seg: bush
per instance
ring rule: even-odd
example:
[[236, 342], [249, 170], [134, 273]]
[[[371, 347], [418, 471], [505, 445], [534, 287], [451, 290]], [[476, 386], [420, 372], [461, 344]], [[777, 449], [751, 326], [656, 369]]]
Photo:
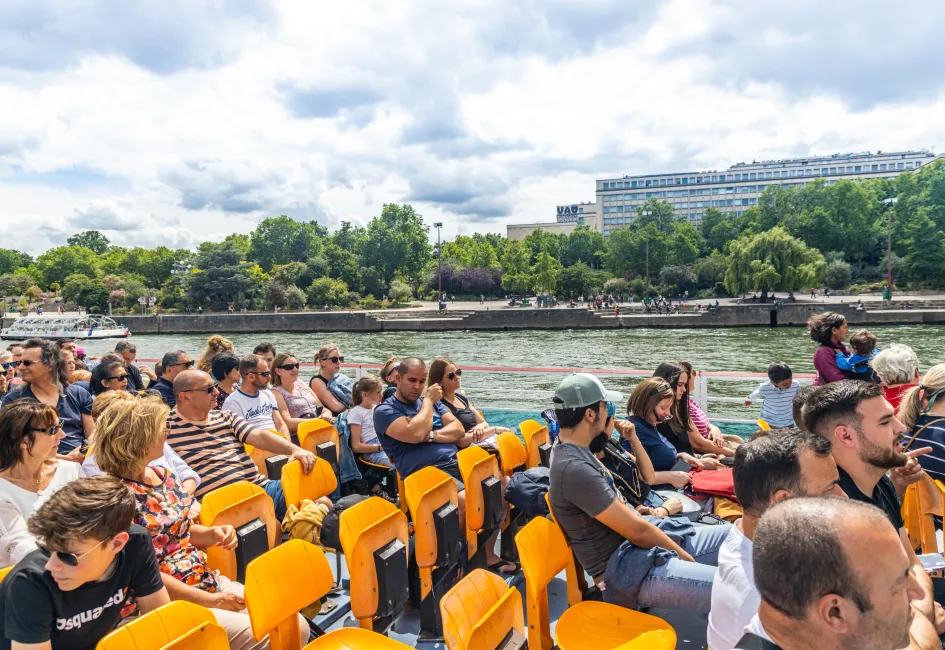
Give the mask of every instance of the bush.
[[413, 295], [413, 291], [407, 283], [401, 280], [396, 279], [391, 282], [389, 292], [389, 296], [394, 303], [404, 302], [410, 299]]
[[852, 268], [850, 264], [841, 260], [833, 260], [827, 266], [825, 277], [825, 282], [826, 286], [832, 289], [843, 289], [849, 286], [852, 280]]
[[285, 289], [285, 305], [287, 309], [294, 310], [300, 310], [304, 309], [306, 302], [306, 295], [299, 287], [293, 284]]
[[348, 285], [343, 281], [325, 277], [315, 279], [307, 290], [309, 305], [314, 308], [318, 308], [326, 304], [337, 306], [343, 306], [347, 304], [348, 292]]
[[369, 295], [361, 299], [360, 306], [363, 309], [372, 310], [379, 309], [382, 303], [372, 295]]
[[605, 294], [612, 294], [615, 296], [623, 296], [629, 294], [629, 284], [624, 278], [613, 278], [606, 281], [603, 286], [603, 290]]

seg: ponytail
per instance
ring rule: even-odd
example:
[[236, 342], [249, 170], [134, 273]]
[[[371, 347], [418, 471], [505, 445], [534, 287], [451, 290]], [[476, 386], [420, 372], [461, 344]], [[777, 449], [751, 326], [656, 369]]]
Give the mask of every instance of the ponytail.
[[903, 397], [896, 413], [897, 418], [908, 428], [912, 429], [915, 425], [922, 410], [922, 402], [924, 395], [924, 389], [920, 386], [916, 386], [909, 389]]

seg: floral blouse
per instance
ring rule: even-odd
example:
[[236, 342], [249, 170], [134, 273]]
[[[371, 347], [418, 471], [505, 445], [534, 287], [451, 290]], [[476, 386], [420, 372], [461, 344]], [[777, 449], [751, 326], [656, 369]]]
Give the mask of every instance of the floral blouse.
[[162, 485], [156, 487], [125, 478], [137, 502], [137, 508], [134, 522], [146, 528], [151, 535], [160, 570], [189, 586], [209, 592], [214, 592], [218, 590], [217, 575], [208, 567], [205, 553], [192, 545], [189, 536], [191, 509], [196, 499], [186, 492], [173, 473], [166, 468], [151, 468], [164, 478]]

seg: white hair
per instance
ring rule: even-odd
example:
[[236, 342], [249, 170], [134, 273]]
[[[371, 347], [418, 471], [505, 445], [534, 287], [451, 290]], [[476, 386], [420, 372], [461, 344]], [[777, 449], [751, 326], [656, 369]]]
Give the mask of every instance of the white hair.
[[877, 356], [872, 359], [871, 365], [886, 386], [891, 386], [912, 383], [915, 379], [919, 364], [916, 354], [909, 346], [901, 344], [893, 344], [881, 351]]

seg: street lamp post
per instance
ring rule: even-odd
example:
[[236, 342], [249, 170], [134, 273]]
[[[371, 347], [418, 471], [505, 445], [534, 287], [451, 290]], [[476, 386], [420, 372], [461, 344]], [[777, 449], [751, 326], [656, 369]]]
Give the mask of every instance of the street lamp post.
[[884, 199], [885, 208], [887, 212], [887, 286], [888, 298], [891, 302], [893, 295], [892, 254], [892, 225], [893, 207], [898, 201], [897, 197], [893, 197]]
[[438, 270], [437, 274], [438, 276], [438, 304], [442, 306], [442, 285], [441, 262], [441, 229], [444, 223], [440, 222], [436, 222], [432, 225], [437, 229], [437, 236]]

